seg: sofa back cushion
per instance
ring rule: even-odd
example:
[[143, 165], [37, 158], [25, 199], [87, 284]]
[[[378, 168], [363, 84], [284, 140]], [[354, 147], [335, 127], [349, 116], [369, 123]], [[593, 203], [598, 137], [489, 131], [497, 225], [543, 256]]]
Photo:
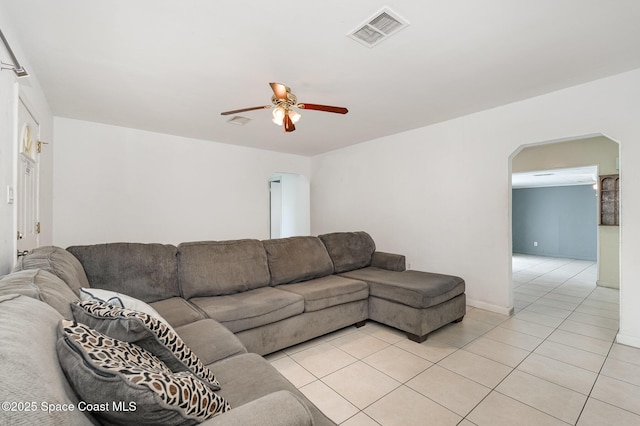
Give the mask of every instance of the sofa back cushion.
[[[52, 426], [57, 425], [93, 425], [88, 412], [77, 410], [78, 400], [60, 365], [56, 351], [57, 329], [58, 323], [62, 318], [58, 312], [43, 302], [26, 296], [13, 294], [0, 296], [0, 362], [2, 373], [2, 386], [0, 386], [0, 400], [18, 404], [0, 413], [0, 424], [13, 425], [19, 424]], [[65, 411], [54, 406], [48, 413], [49, 404], [60, 404], [73, 405], [74, 411]]]
[[89, 286], [89, 282], [82, 264], [73, 254], [63, 248], [52, 246], [46, 246], [33, 249], [30, 253], [20, 258], [13, 271], [18, 271], [30, 269], [44, 269], [54, 274], [63, 280], [78, 297], [80, 288]]
[[335, 273], [340, 273], [369, 266], [371, 263], [372, 256], [376, 249], [375, 244], [371, 236], [365, 232], [360, 231], [358, 232], [339, 232], [321, 235], [319, 237], [324, 244], [333, 262]]
[[55, 309], [66, 319], [72, 319], [73, 315], [70, 306], [70, 304], [79, 300], [78, 296], [74, 293], [64, 281], [49, 271], [42, 269], [29, 269], [11, 273], [1, 278], [0, 281], [0, 295], [13, 294], [19, 294], [43, 301]]
[[270, 278], [266, 252], [261, 242], [257, 240], [246, 239], [216, 242], [210, 241], [181, 243], [178, 247], [179, 253], [179, 281], [183, 297], [187, 299], [195, 297], [215, 296], [236, 293], [267, 286], [270, 282]]
[[277, 285], [304, 281], [333, 274], [333, 263], [322, 241], [318, 237], [304, 236], [278, 239], [266, 240], [262, 243], [266, 251], [271, 278], [271, 285]]
[[70, 247], [66, 249], [80, 260], [88, 278], [91, 287], [107, 289], [128, 295], [148, 303], [175, 297], [180, 295], [177, 274], [177, 248], [172, 245], [133, 243], [108, 243], [102, 244]]

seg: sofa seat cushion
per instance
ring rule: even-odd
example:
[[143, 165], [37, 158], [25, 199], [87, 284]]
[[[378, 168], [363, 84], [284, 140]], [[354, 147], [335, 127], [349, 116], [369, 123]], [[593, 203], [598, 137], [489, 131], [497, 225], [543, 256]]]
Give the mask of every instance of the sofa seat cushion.
[[174, 245], [134, 243], [108, 243], [102, 244], [68, 247], [67, 250], [80, 260], [85, 271], [90, 285], [81, 286], [100, 288], [119, 292], [144, 301], [148, 303], [180, 295], [177, 277], [177, 249]]
[[302, 400], [288, 391], [282, 391], [274, 392], [235, 408], [219, 416], [214, 417], [200, 424], [203, 426], [227, 426], [231, 425], [252, 426], [314, 426], [313, 418], [309, 410]]
[[197, 297], [216, 296], [237, 293], [262, 287], [268, 286], [270, 282], [269, 270], [266, 253], [261, 242], [257, 240], [245, 239], [246, 240], [189, 242], [179, 244], [179, 277], [182, 296], [187, 300]]
[[227, 328], [218, 322], [212, 319], [203, 319], [198, 321], [176, 327], [176, 331], [183, 341], [204, 364], [209, 364], [239, 354], [247, 353], [246, 348], [236, 336]]
[[196, 298], [189, 300], [200, 308], [211, 318], [221, 323], [234, 333], [272, 323], [300, 314], [304, 311], [304, 300], [302, 296], [289, 292], [268, 287], [222, 296]]
[[370, 296], [379, 298], [399, 303], [419, 309], [437, 305], [464, 293], [465, 289], [465, 283], [463, 279], [455, 276], [411, 270], [399, 272], [385, 270], [373, 267], [343, 273], [342, 276], [365, 281], [369, 284], [369, 292]]
[[72, 411], [54, 410], [50, 412], [41, 408], [41, 404], [69, 404], [77, 407], [78, 399], [67, 380], [59, 362], [56, 349], [58, 323], [63, 318], [54, 308], [36, 299], [21, 295], [2, 295], [0, 299], [0, 359], [1, 373], [0, 400], [21, 403], [33, 402], [37, 404], [34, 410], [28, 411], [21, 410], [0, 412], [0, 425], [40, 425], [44, 426], [65, 425], [89, 426], [95, 423], [89, 412], [76, 409]]
[[[298, 397], [307, 407], [311, 413], [314, 426], [322, 426], [335, 425], [290, 382], [267, 361], [257, 354], [250, 353], [231, 357], [208, 366], [218, 372], [222, 389], [217, 393], [228, 401], [232, 407], [237, 407], [278, 391], [286, 390]], [[273, 424], [265, 418], [263, 424]]]
[[359, 300], [367, 299], [369, 292], [369, 286], [363, 281], [332, 275], [300, 283], [280, 285], [275, 288], [291, 292], [298, 294], [304, 298], [305, 312], [309, 312], [321, 310], [329, 307]]
[[173, 297], [171, 298], [150, 303], [150, 306], [154, 308], [169, 324], [175, 328], [180, 326], [204, 319], [207, 317], [196, 307], [181, 297]]
[[300, 236], [268, 240], [262, 241], [267, 254], [272, 286], [283, 284], [300, 282], [333, 274], [333, 263], [323, 243], [319, 238], [310, 236]]
[[73, 315], [69, 304], [78, 301], [78, 297], [61, 278], [46, 270], [42, 269], [29, 269], [16, 272], [5, 276], [0, 279], [0, 294], [19, 294], [31, 297], [42, 301], [53, 307], [66, 319], [72, 319]]

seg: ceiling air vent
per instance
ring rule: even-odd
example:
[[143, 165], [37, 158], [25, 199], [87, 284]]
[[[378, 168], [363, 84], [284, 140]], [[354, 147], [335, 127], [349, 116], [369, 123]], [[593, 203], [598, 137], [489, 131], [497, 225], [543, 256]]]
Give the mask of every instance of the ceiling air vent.
[[351, 38], [369, 47], [373, 47], [387, 38], [409, 25], [408, 21], [402, 18], [396, 13], [392, 11], [388, 8], [384, 8], [347, 35]]
[[235, 116], [228, 120], [227, 121], [228, 123], [241, 126], [247, 124], [251, 119], [241, 116]]

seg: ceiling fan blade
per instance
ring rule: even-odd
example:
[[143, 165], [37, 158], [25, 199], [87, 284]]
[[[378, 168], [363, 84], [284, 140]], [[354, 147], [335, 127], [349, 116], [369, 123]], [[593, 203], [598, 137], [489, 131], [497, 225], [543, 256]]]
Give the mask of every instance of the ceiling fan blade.
[[288, 114], [285, 114], [283, 121], [283, 125], [285, 133], [286, 132], [291, 132], [295, 130], [295, 126], [292, 120], [289, 116]]
[[314, 110], [344, 114], [348, 113], [348, 109], [343, 107], [330, 106], [324, 105], [304, 103], [301, 103], [295, 106], [301, 109]]
[[238, 113], [243, 112], [261, 109], [265, 109], [273, 107], [270, 105], [265, 105], [267, 106], [262, 106], [252, 107], [235, 110], [223, 112], [222, 111], [221, 115], [229, 115]]
[[284, 84], [277, 83], [271, 82], [273, 83], [269, 83], [277, 99], [282, 100], [287, 100], [287, 88]]

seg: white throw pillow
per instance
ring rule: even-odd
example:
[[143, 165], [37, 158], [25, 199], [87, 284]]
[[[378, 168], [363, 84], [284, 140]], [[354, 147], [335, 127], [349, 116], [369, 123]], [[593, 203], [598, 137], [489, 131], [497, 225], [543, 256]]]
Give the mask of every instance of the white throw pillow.
[[124, 294], [103, 289], [91, 288], [80, 288], [80, 301], [95, 300], [107, 303], [116, 306], [137, 311], [143, 312], [160, 320], [163, 322], [176, 334], [174, 329], [171, 326], [156, 310], [146, 303], [140, 300]]

